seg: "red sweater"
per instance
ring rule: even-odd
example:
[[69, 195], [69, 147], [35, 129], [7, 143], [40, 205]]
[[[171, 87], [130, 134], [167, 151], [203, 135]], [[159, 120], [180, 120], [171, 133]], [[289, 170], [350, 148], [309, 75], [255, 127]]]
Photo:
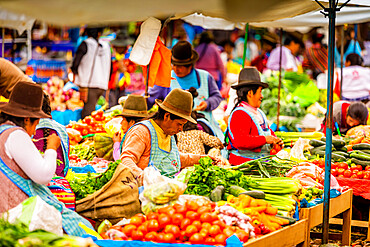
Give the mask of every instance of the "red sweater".
[[[243, 111], [239, 110], [233, 113], [230, 123], [229, 127], [233, 135], [233, 139], [229, 132], [228, 135], [230, 142], [227, 147], [228, 151], [232, 149], [232, 146], [237, 149], [244, 150], [249, 150], [257, 153], [261, 151], [262, 146], [266, 144], [266, 140], [264, 136], [259, 135], [257, 127], [249, 115]], [[249, 159], [234, 155], [230, 152], [229, 161], [232, 165], [238, 165], [243, 163], [249, 160]], [[272, 135], [276, 136], [274, 133], [270, 128]]]

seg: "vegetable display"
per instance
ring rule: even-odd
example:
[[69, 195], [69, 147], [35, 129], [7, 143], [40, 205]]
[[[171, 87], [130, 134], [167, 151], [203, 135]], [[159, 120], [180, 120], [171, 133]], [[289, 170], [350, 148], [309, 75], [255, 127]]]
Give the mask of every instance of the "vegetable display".
[[[136, 240], [166, 243], [210, 244], [211, 245], [226, 245], [226, 239], [230, 236], [234, 234], [244, 243], [248, 240], [253, 228], [251, 225], [244, 230], [237, 226], [231, 226], [224, 223], [217, 214], [215, 204], [210, 202], [200, 203], [196, 200], [189, 200], [184, 204], [176, 204], [158, 209], [158, 211], [149, 213], [145, 215], [140, 214], [136, 215], [130, 219], [130, 223], [123, 226], [113, 226], [101, 236], [106, 239], [129, 240]], [[248, 222], [249, 217], [245, 215], [238, 215], [244, 222]], [[223, 208], [220, 210], [226, 213]]]
[[45, 247], [43, 246], [58, 247], [67, 246], [76, 247], [80, 246], [81, 247], [88, 246], [92, 247], [96, 246], [91, 239], [87, 238], [82, 238], [71, 236], [66, 235], [60, 236], [56, 234], [42, 230], [35, 230], [30, 232], [25, 224], [21, 223], [17, 223], [13, 224], [1, 218], [0, 219], [0, 246], [15, 247]]
[[73, 146], [71, 146], [71, 147], [70, 155], [77, 155], [78, 158], [82, 160], [84, 160], [91, 161], [96, 155], [95, 148], [87, 143], [83, 144], [81, 144]]
[[69, 181], [72, 190], [75, 194], [76, 198], [76, 200], [79, 200], [101, 189], [104, 185], [110, 181], [117, 167], [121, 162], [122, 161], [118, 160], [114, 162], [112, 162], [108, 165], [108, 169], [103, 173], [97, 176], [94, 176], [90, 173], [86, 173], [88, 174], [84, 177], [79, 179], [80, 178], [73, 178], [73, 179]]

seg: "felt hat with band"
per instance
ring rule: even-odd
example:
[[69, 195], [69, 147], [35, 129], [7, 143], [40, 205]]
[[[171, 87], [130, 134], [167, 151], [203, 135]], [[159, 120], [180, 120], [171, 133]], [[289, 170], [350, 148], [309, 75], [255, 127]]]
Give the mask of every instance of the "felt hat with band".
[[172, 48], [172, 52], [171, 63], [174, 65], [183, 65], [183, 66], [195, 64], [199, 57], [198, 53], [194, 50], [189, 42], [185, 41], [180, 41]]
[[51, 118], [51, 116], [47, 114], [42, 111], [43, 96], [44, 92], [40, 86], [34, 83], [28, 82], [18, 82], [14, 87], [10, 95], [9, 102], [0, 102], [0, 112], [2, 112], [12, 116], [19, 117], [28, 118], [26, 117], [35, 118]]
[[163, 102], [160, 100], [156, 99], [155, 101], [158, 105], [159, 107], [168, 112], [187, 120], [191, 122], [196, 124], [197, 122], [191, 116], [192, 111], [193, 107], [193, 98], [191, 94], [191, 93], [181, 89], [173, 89], [167, 96], [164, 100]]
[[141, 117], [145, 118], [150, 116], [149, 115], [147, 111], [147, 106], [146, 101], [144, 97], [140, 95], [129, 95], [125, 101], [124, 104], [123, 108], [122, 113], [117, 115], [117, 116], [130, 117]]
[[267, 88], [268, 86], [268, 84], [261, 81], [260, 75], [258, 71], [255, 67], [249, 67], [242, 69], [239, 74], [238, 84], [233, 86], [232, 87], [232, 88], [237, 90], [238, 89], [246, 86], [255, 85], [260, 86], [263, 88]]

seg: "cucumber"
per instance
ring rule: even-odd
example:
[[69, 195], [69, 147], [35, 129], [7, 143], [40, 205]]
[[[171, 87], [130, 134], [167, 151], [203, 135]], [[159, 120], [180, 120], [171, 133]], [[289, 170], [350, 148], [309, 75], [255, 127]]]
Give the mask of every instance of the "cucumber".
[[217, 202], [222, 200], [224, 192], [225, 192], [225, 190], [224, 186], [220, 185], [218, 186], [216, 186], [212, 191], [210, 195], [210, 200], [214, 202]]
[[370, 161], [370, 155], [368, 155], [362, 154], [354, 152], [350, 154], [350, 157], [353, 158], [364, 161]]
[[289, 221], [289, 225], [296, 223], [296, 219], [293, 218], [280, 215], [276, 215], [276, 217], [281, 217], [279, 218], [285, 219]]
[[343, 156], [338, 154], [332, 153], [332, 160], [334, 160], [336, 162], [342, 162], [347, 160], [347, 158]]
[[324, 158], [325, 156], [325, 151], [320, 150], [316, 150], [314, 155], [316, 156], [317, 154], [320, 158]]
[[359, 143], [361, 144], [357, 144], [353, 145], [352, 149], [355, 150], [370, 150], [370, 144], [364, 143]]
[[370, 164], [370, 162], [368, 161], [359, 160], [355, 158], [351, 158], [351, 162], [359, 165], [365, 166], [369, 166]]
[[[361, 153], [362, 152], [368, 154], [370, 154], [370, 150], [361, 150]], [[356, 150], [356, 151], [360, 151], [360, 150]]]
[[318, 140], [313, 139], [309, 141], [309, 145], [310, 145], [314, 147], [319, 147], [325, 145], [325, 142]]
[[245, 189], [238, 186], [233, 186], [235, 185], [229, 187], [229, 193], [234, 196], [236, 197], [240, 196], [238, 195], [244, 192], [247, 192], [247, 190], [245, 190]]
[[[335, 148], [340, 148], [345, 146], [346, 142], [343, 140], [333, 138], [332, 140], [332, 144], [333, 144]], [[321, 141], [326, 142], [326, 138], [324, 136], [323, 138], [322, 136]]]
[[339, 151], [347, 153], [348, 151], [346, 147], [344, 146], [340, 148], [336, 148], [337, 151]]
[[247, 195], [252, 197], [256, 199], [265, 199], [265, 193], [262, 191], [255, 190], [251, 191], [248, 191], [240, 193], [240, 195]]
[[[325, 153], [326, 146], [319, 146], [321, 147], [316, 147], [309, 150], [312, 155], [315, 155], [317, 151], [324, 151]], [[333, 146], [332, 149], [333, 151]]]
[[222, 196], [222, 200], [227, 201], [227, 198], [232, 195], [228, 193], [224, 193], [223, 198]]
[[350, 156], [348, 153], [339, 151], [334, 151], [333, 154], [337, 154], [346, 157], [344, 158], [349, 158]]

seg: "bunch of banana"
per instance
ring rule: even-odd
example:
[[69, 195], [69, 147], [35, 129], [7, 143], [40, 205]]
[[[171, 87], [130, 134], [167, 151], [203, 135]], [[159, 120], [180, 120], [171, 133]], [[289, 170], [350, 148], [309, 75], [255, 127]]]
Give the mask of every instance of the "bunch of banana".
[[166, 183], [168, 184], [164, 184], [161, 186], [150, 186], [149, 188], [144, 190], [144, 196], [150, 199], [150, 200], [156, 204], [165, 204], [177, 199], [179, 195], [179, 189], [178, 185], [171, 183]]

